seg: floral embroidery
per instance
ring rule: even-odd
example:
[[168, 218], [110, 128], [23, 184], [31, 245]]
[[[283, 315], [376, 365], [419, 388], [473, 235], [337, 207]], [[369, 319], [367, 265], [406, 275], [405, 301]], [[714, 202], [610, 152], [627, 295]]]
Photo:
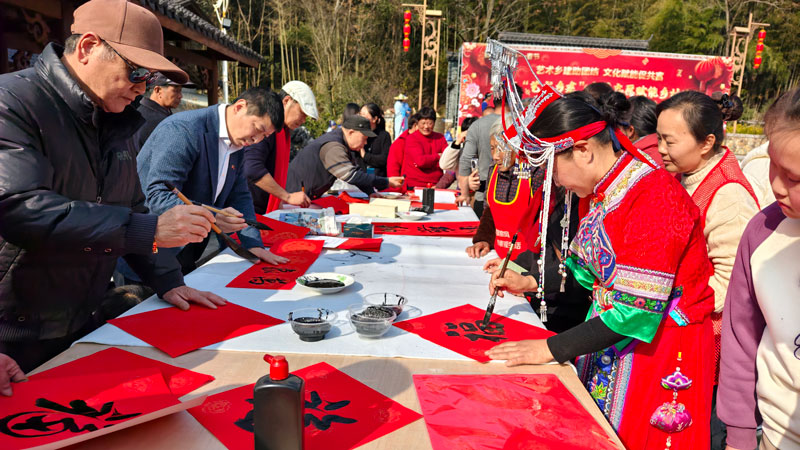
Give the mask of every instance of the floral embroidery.
[[664, 313], [669, 305], [669, 301], [664, 301], [639, 297], [628, 294], [615, 290], [614, 290], [611, 297], [614, 302], [624, 304], [639, 309], [655, 313]]
[[585, 355], [579, 358], [576, 365], [586, 388], [594, 400], [611, 424], [614, 429], [618, 429], [622, 418], [622, 410], [624, 406], [633, 358], [633, 354], [626, 355], [621, 358], [616, 355], [612, 348], [589, 355]]

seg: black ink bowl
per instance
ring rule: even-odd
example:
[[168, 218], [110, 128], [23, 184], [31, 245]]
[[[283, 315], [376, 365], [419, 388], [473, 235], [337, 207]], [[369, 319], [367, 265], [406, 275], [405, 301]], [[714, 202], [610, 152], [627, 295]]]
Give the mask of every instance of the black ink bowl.
[[378, 338], [387, 332], [391, 327], [396, 315], [394, 311], [390, 308], [362, 303], [350, 305], [348, 308], [348, 317], [352, 326], [360, 337], [369, 338]]
[[397, 319], [402, 313], [404, 308], [408, 301], [406, 297], [397, 294], [389, 293], [373, 293], [365, 296], [364, 299], [365, 303], [372, 305], [379, 306], [391, 309], [395, 314]]
[[301, 340], [307, 342], [314, 342], [322, 340], [332, 327], [332, 323], [336, 318], [336, 312], [323, 308], [301, 308], [293, 311], [289, 313], [288, 319], [294, 332], [298, 335]]

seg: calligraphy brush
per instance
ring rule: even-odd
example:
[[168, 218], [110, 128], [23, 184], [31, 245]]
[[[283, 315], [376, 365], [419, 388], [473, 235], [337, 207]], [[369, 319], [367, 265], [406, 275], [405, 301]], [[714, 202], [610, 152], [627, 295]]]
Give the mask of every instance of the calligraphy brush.
[[[196, 201], [192, 201], [192, 204], [202, 207], [210, 211], [229, 217], [234, 218], [238, 217], [236, 215]], [[267, 231], [272, 230], [270, 227], [257, 221], [254, 221], [245, 219], [246, 224], [257, 229]]]
[[[220, 236], [229, 248], [241, 257], [255, 264], [261, 260], [251, 252], [237, 243], [229, 236], [226, 233], [222, 232], [216, 224], [211, 223], [212, 230]], [[192, 202], [173, 185], [170, 182], [164, 181], [165, 186], [169, 189], [182, 201], [186, 204], [192, 206]]]
[[[494, 309], [499, 288], [495, 287], [486, 310], [483, 320], [479, 326], [481, 329], [485, 329], [488, 324]], [[503, 277], [505, 272], [516, 242], [519, 232], [517, 231], [513, 236], [510, 247], [509, 248], [500, 271], [499, 278]]]

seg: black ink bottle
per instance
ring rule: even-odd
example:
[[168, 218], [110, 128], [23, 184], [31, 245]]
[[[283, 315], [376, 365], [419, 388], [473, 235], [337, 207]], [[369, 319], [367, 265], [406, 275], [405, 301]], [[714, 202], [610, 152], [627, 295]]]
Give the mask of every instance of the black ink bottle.
[[434, 213], [435, 189], [429, 187], [422, 190], [422, 209], [425, 213], [430, 214]]
[[284, 356], [277, 356], [265, 355], [264, 358], [270, 365], [269, 375], [262, 376], [256, 383], [254, 389], [254, 422], [255, 450], [302, 450], [304, 425], [303, 421], [305, 400], [304, 391], [304, 380], [298, 376], [289, 374], [288, 362]]

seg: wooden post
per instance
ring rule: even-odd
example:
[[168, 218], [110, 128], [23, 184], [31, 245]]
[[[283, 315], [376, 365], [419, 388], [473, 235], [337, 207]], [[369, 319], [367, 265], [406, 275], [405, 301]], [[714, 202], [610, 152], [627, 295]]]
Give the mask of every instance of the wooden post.
[[426, 28], [426, 22], [427, 0], [424, 0], [420, 17], [422, 26], [421, 44], [420, 59], [420, 74], [419, 79], [418, 102], [418, 106], [417, 110], [421, 109], [422, 105], [423, 79], [423, 75], [424, 71], [423, 67], [424, 63], [424, 47]]
[[214, 61], [214, 63], [210, 69], [209, 83], [208, 90], [208, 105], [211, 106], [217, 104], [219, 101], [219, 94], [218, 90], [219, 86], [219, 72], [218, 61]]
[[434, 93], [434, 98], [433, 107], [435, 111], [437, 109], [438, 97], [438, 82], [439, 60], [439, 48], [441, 24], [441, 18], [438, 18], [437, 21], [436, 42], [437, 46], [435, 52], [435, 56], [434, 61], [435, 67], [434, 74], [435, 72]]

